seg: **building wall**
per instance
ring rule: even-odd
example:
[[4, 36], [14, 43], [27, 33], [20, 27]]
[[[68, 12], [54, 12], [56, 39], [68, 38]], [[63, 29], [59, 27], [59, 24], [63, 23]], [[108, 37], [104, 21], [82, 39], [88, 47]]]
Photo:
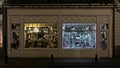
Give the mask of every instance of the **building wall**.
[[120, 13], [116, 12], [115, 13], [115, 46], [120, 46]]
[[120, 13], [116, 12], [115, 13], [115, 54], [116, 58], [118, 56], [120, 56], [120, 52], [119, 54], [120, 50]]
[[3, 43], [2, 39], [3, 41], [2, 37], [3, 39], [2, 30], [2, 13], [0, 16], [0, 47], [2, 47], [2, 41]]

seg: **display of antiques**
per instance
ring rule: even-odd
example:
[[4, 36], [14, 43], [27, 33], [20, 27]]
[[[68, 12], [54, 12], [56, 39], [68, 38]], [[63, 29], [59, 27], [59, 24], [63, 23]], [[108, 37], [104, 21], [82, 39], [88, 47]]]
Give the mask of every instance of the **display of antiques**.
[[62, 33], [62, 38], [63, 36], [62, 40], [62, 44], [63, 46], [61, 47], [66, 48], [95, 48], [96, 42], [96, 27], [94, 23], [90, 23], [86, 24], [78, 23], [75, 24], [71, 23], [66, 23], [68, 24], [63, 24]]
[[57, 48], [58, 42], [58, 36], [57, 31], [57, 27], [54, 28], [53, 26], [45, 26], [43, 27], [24, 27], [26, 28], [25, 33], [25, 47], [28, 48]]

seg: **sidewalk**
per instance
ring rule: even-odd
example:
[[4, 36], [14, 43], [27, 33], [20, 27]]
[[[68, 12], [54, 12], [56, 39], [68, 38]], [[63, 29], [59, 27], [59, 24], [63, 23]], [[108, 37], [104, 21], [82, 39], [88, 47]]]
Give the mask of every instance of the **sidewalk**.
[[[0, 63], [0, 68], [20, 68], [24, 67], [35, 68], [99, 68], [97, 67], [104, 68], [120, 68], [120, 59], [114, 59], [102, 58], [97, 60], [97, 64], [95, 60], [96, 59], [67, 59], [63, 58], [59, 59], [55, 59], [51, 60], [51, 58], [14, 58], [7, 60], [9, 61], [8, 64], [2, 63], [1, 65]], [[3, 62], [5, 61], [3, 60], [2, 60]]]
[[[113, 59], [105, 58], [91, 59], [86, 58], [88, 59], [80, 59], [82, 58], [78, 59], [74, 59], [60, 58], [53, 58], [55, 59], [47, 58], [10, 58], [12, 59], [8, 59], [8, 64], [120, 64], [120, 58]], [[3, 59], [2, 62], [4, 61]]]

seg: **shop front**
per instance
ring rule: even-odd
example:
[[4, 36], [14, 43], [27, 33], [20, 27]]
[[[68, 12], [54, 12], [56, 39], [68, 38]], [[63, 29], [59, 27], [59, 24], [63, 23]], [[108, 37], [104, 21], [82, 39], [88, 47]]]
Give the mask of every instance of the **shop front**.
[[112, 34], [113, 14], [113, 9], [111, 8], [105, 8], [101, 7], [99, 8], [79, 8], [73, 9], [75, 8], [71, 8], [61, 9], [63, 8], [57, 9], [30, 9], [12, 8], [8, 8], [7, 10], [8, 34], [8, 55], [10, 58], [15, 57], [31, 57], [48, 58], [52, 55], [56, 58], [94, 58], [97, 53], [98, 57], [112, 57], [112, 51], [113, 47], [112, 38]]

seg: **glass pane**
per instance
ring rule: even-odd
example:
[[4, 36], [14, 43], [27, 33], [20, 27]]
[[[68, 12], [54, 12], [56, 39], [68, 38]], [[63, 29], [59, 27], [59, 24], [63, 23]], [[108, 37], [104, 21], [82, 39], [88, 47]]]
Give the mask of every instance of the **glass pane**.
[[24, 35], [25, 43], [25, 47], [28, 48], [57, 48], [58, 42], [57, 26], [57, 24], [55, 23], [45, 23], [47, 24], [40, 23], [42, 24], [38, 23], [28, 23], [30, 24], [25, 24], [24, 31], [25, 29]]
[[62, 48], [95, 48], [96, 42], [96, 24], [94, 23], [63, 23], [62, 28]]
[[105, 49], [106, 51], [107, 45], [108, 41], [107, 43], [108, 39], [107, 36], [107, 32], [101, 32], [101, 46], [104, 51]]
[[100, 25], [100, 29], [103, 30], [109, 29], [108, 26], [109, 25], [105, 23]]
[[11, 24], [11, 28], [14, 29], [19, 29], [20, 28], [20, 24]]
[[19, 45], [19, 35], [20, 37], [19, 32], [12, 32], [12, 38], [11, 47], [15, 49], [18, 49]]

